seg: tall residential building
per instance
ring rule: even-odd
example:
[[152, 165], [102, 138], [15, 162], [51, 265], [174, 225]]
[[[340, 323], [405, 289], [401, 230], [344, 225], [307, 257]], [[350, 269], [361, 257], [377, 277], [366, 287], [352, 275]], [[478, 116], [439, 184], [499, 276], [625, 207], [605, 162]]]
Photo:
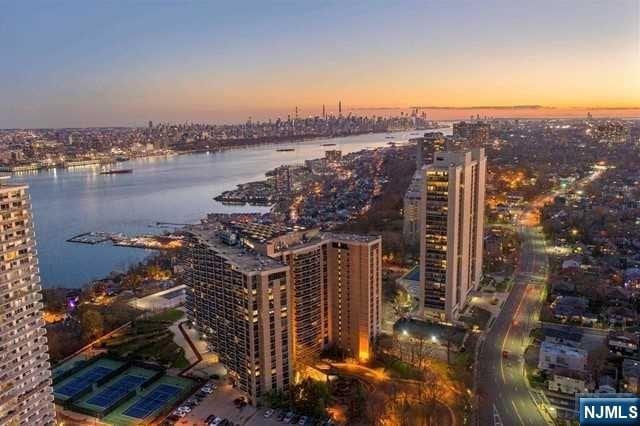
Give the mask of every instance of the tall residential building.
[[452, 131], [454, 139], [463, 139], [467, 141], [469, 147], [483, 147], [490, 142], [491, 125], [482, 121], [467, 122], [462, 121], [453, 124], [453, 129]]
[[274, 182], [275, 188], [278, 194], [278, 195], [282, 195], [289, 194], [293, 188], [292, 181], [291, 171], [290, 166], [284, 165], [275, 169]]
[[249, 223], [230, 223], [226, 228], [246, 247], [256, 254], [278, 260], [289, 266], [292, 299], [290, 312], [293, 312], [293, 327], [294, 357], [296, 365], [303, 365], [316, 359], [323, 348], [334, 345], [342, 349], [351, 357], [365, 359], [369, 356], [374, 338], [379, 334], [381, 321], [381, 271], [382, 245], [381, 238], [377, 236], [331, 233], [323, 233], [318, 229], [290, 228], [277, 224]]
[[329, 274], [329, 282], [330, 342], [345, 350], [349, 356], [365, 361], [372, 355], [373, 340], [380, 332], [382, 316], [381, 295], [382, 273], [381, 275], [382, 243], [379, 237], [338, 234], [326, 234], [327, 248], [327, 267]]
[[54, 423], [55, 410], [53, 402], [52, 385], [46, 334], [42, 312], [43, 306], [34, 234], [27, 185], [7, 185], [0, 182], [0, 211], [2, 215], [0, 233], [0, 295], [1, 299], [0, 336], [0, 425], [18, 424], [35, 425]]
[[405, 242], [413, 246], [417, 245], [419, 241], [420, 219], [420, 206], [422, 179], [421, 175], [422, 173], [421, 168], [414, 173], [410, 184], [403, 198], [403, 235]]
[[477, 288], [481, 278], [482, 268], [486, 159], [483, 148], [477, 148], [470, 151], [458, 152], [441, 152], [436, 154], [433, 162], [422, 169], [422, 177], [423, 181], [420, 206], [420, 281], [422, 290], [419, 307], [424, 315], [450, 321], [457, 319], [471, 290]]
[[420, 170], [424, 165], [429, 163], [433, 160], [433, 156], [435, 152], [444, 150], [446, 141], [443, 132], [427, 132], [421, 137], [409, 139], [409, 142], [416, 142], [416, 170]]
[[340, 162], [342, 158], [342, 151], [340, 150], [328, 150], [326, 151], [325, 152], [325, 158], [328, 162], [333, 163]]
[[[231, 222], [225, 224], [215, 223], [192, 228], [191, 235], [199, 235], [204, 226], [210, 235], [217, 233], [218, 239], [209, 236], [207, 247], [216, 246], [216, 253], [234, 251], [237, 258], [234, 262], [258, 262], [269, 267], [269, 271], [286, 272], [286, 284], [280, 284], [280, 303], [274, 306], [275, 312], [279, 312], [283, 321], [289, 321], [288, 334], [289, 347], [282, 345], [278, 356], [288, 360], [287, 368], [300, 372], [317, 360], [322, 350], [332, 345], [340, 346], [350, 357], [369, 358], [373, 341], [381, 329], [381, 239], [377, 237], [321, 233], [318, 229], [288, 228], [282, 225], [247, 222]], [[213, 285], [214, 277], [198, 272], [205, 267], [192, 259], [187, 259], [187, 283], [191, 289], [187, 301], [190, 316], [200, 330], [212, 338], [212, 349], [217, 352], [239, 349], [215, 345], [214, 326], [206, 324], [211, 321], [219, 323], [216, 313], [220, 292], [202, 292]], [[246, 291], [237, 295], [240, 300], [229, 307], [238, 318], [246, 316], [243, 306], [250, 302], [241, 300], [251, 296]], [[263, 311], [272, 309], [269, 304], [258, 304], [253, 313], [260, 328], [268, 316]], [[274, 388], [287, 388], [273, 381], [271, 387], [263, 385], [250, 395], [255, 399], [262, 391]], [[271, 348], [259, 346], [253, 356], [260, 360], [262, 351]], [[264, 370], [260, 365], [256, 365], [258, 376], [264, 376]], [[276, 364], [276, 372], [268, 371], [266, 373], [280, 375], [280, 364]], [[238, 331], [225, 327], [224, 331], [232, 335]], [[221, 354], [221, 362], [226, 363], [229, 356]], [[192, 251], [186, 257], [191, 258], [197, 255]]]
[[432, 161], [434, 153], [444, 150], [446, 141], [444, 135], [440, 132], [428, 132], [422, 137], [410, 139], [410, 142], [416, 142], [416, 170], [413, 176], [409, 187], [404, 195], [403, 206], [403, 236], [406, 242], [413, 245], [418, 244], [419, 240], [419, 209], [421, 193], [422, 179], [422, 167]]
[[265, 391], [288, 389], [292, 375], [292, 363], [290, 357], [292, 346], [289, 312], [289, 267], [265, 256], [252, 255], [235, 243], [235, 236], [215, 227], [201, 226], [190, 228], [185, 260], [185, 282], [189, 287], [187, 302], [188, 316], [208, 341], [210, 346], [227, 368], [236, 386], [248, 395], [254, 405]]

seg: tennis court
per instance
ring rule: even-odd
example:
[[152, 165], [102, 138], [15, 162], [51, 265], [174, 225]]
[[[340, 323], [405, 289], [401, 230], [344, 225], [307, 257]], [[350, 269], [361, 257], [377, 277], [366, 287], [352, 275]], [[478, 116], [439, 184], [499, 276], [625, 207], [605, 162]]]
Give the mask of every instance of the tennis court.
[[67, 400], [74, 397], [88, 388], [91, 388], [94, 384], [108, 375], [124, 364], [118, 361], [107, 359], [100, 359], [93, 363], [64, 380], [54, 386], [54, 393], [56, 398], [60, 400]]
[[171, 407], [175, 402], [188, 393], [195, 387], [196, 383], [192, 380], [168, 376], [164, 376], [143, 392], [125, 403], [118, 406], [115, 411], [105, 417], [104, 421], [110, 424], [125, 425], [144, 424], [151, 421], [161, 412], [165, 409]]
[[131, 392], [137, 390], [157, 373], [156, 371], [149, 369], [134, 366], [129, 368], [113, 379], [74, 403], [75, 406], [90, 410], [96, 413], [107, 413], [116, 405], [122, 403], [122, 400]]
[[128, 375], [120, 378], [114, 383], [87, 400], [87, 403], [96, 406], [103, 408], [109, 407], [115, 403], [129, 392], [136, 389], [140, 385], [146, 381], [146, 378], [138, 376]]
[[144, 419], [162, 407], [173, 398], [179, 395], [182, 389], [168, 384], [161, 384], [143, 398], [123, 412], [124, 415], [140, 419]]

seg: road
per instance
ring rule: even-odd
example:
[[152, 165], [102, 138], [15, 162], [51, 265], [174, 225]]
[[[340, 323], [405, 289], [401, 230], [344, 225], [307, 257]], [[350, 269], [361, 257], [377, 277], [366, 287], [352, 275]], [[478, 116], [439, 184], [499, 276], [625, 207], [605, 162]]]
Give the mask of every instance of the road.
[[581, 190], [602, 175], [602, 169], [595, 168], [589, 175], [575, 182], [568, 188], [556, 190], [535, 200], [519, 219], [519, 233], [522, 238], [521, 251], [515, 277], [515, 283], [502, 309], [490, 331], [486, 335], [476, 366], [476, 386], [478, 397], [478, 417], [480, 425], [543, 425], [549, 423], [539, 410], [530, 391], [525, 376], [523, 355], [528, 343], [529, 332], [539, 323], [539, 314], [544, 298], [545, 285], [547, 280], [548, 264], [544, 235], [540, 226], [539, 212], [541, 207], [558, 195], [565, 195], [569, 189]]
[[539, 312], [543, 299], [548, 263], [542, 231], [537, 225], [537, 212], [527, 212], [520, 221], [519, 231], [522, 239], [521, 251], [513, 288], [494, 324], [486, 336], [480, 353], [476, 379], [479, 402], [479, 425], [528, 425], [537, 426], [547, 424], [547, 420], [540, 413], [530, 393], [524, 373], [524, 351], [527, 346], [530, 332], [537, 322]]

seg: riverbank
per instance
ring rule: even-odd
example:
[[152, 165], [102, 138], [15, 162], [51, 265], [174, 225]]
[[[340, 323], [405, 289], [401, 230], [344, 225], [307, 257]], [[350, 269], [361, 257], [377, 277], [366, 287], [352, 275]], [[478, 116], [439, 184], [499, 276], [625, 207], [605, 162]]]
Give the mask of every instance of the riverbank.
[[[270, 145], [220, 152], [133, 159], [120, 165], [134, 169], [134, 173], [104, 176], [89, 168], [70, 170], [44, 171], [14, 176], [10, 181], [29, 185], [38, 247], [41, 276], [44, 287], [79, 287], [92, 280], [106, 276], [113, 270], [124, 272], [129, 266], [142, 260], [151, 253], [141, 249], [114, 247], [108, 244], [89, 246], [65, 242], [71, 236], [96, 231], [131, 235], [160, 234], [169, 228], [154, 226], [157, 222], [181, 224], [196, 223], [209, 213], [266, 213], [270, 208], [222, 204], [212, 198], [241, 183], [264, 179], [265, 173], [281, 165], [303, 164], [305, 160], [323, 157], [328, 150], [341, 150], [343, 156], [356, 151], [389, 146], [386, 132], [330, 139], [317, 139], [289, 144]], [[395, 133], [393, 141], [406, 141], [416, 135], [416, 131]], [[275, 146], [296, 148], [294, 152], [276, 152]], [[336, 144], [326, 148], [325, 143]]]

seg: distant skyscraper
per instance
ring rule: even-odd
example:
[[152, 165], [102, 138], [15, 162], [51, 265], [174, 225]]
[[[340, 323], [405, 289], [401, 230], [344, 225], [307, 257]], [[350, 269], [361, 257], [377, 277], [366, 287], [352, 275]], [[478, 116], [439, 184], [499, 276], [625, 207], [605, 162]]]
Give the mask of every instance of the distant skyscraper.
[[469, 147], [482, 147], [490, 142], [490, 134], [491, 128], [490, 124], [481, 121], [469, 122], [462, 121], [453, 124], [453, 137], [456, 139], [463, 139], [467, 141]]
[[342, 116], [342, 106], [341, 101], [339, 101], [338, 106], [338, 112], [339, 116]]
[[416, 138], [412, 138], [409, 142], [416, 142], [416, 170], [421, 169], [424, 165], [429, 163], [433, 160], [433, 156], [435, 152], [444, 150], [446, 142], [444, 135], [440, 132], [427, 132], [422, 137]]
[[55, 413], [53, 402], [52, 385], [46, 334], [42, 317], [42, 298], [33, 227], [27, 185], [7, 185], [0, 182], [0, 210], [2, 214], [0, 236], [0, 256], [2, 267], [0, 274], [0, 295], [2, 295], [0, 325], [0, 425], [38, 425], [53, 424]]
[[153, 129], [153, 122], [150, 120], [148, 123], [148, 129], [151, 130]]
[[486, 162], [484, 149], [478, 148], [470, 151], [460, 152], [444, 152], [436, 153], [433, 163], [422, 168], [422, 189], [420, 205], [420, 278], [421, 288], [420, 307], [423, 314], [448, 321], [456, 319], [465, 304], [469, 292], [478, 286], [481, 277], [482, 267]]
[[326, 151], [325, 152], [325, 157], [328, 162], [333, 163], [340, 162], [342, 157], [342, 151], [340, 150], [328, 150]]
[[275, 177], [274, 175], [275, 183], [275, 188], [278, 195], [285, 195], [290, 193], [293, 187], [292, 182], [291, 170], [289, 166], [285, 165], [275, 168]]
[[326, 113], [325, 106], [323, 103], [322, 108], [322, 117], [325, 118], [326, 118]]

